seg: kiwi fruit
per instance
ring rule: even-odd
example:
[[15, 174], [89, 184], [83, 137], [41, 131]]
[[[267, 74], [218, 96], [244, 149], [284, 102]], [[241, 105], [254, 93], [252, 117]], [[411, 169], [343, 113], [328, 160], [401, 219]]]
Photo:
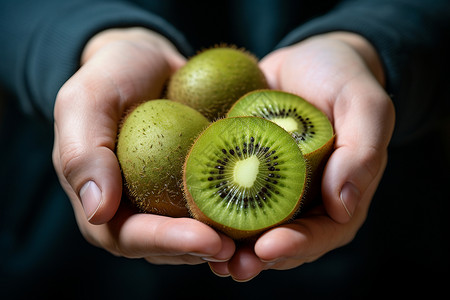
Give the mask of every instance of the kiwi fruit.
[[183, 104], [163, 99], [158, 99], [142, 103], [129, 111], [123, 119], [120, 126], [117, 139], [116, 152], [121, 169], [123, 177], [125, 195], [141, 212], [152, 213], [174, 217], [190, 216], [183, 196], [182, 183], [182, 170], [185, 157], [193, 142], [200, 132], [208, 126], [209, 122], [202, 114]]
[[333, 127], [327, 116], [321, 111], [309, 102], [297, 95], [279, 90], [263, 90], [265, 89], [250, 92], [243, 96], [232, 106], [227, 115], [228, 117], [245, 116], [258, 116], [273, 121], [290, 133], [301, 149], [311, 168], [310, 173], [310, 187], [308, 190], [309, 198], [313, 199], [320, 195], [320, 184], [324, 167], [333, 149], [335, 136]]
[[205, 50], [190, 58], [187, 63], [173, 74], [170, 79], [167, 88], [167, 98], [179, 102], [189, 105], [203, 114], [210, 120], [214, 120], [225, 115], [232, 104], [240, 97], [246, 93], [253, 90], [266, 88], [268, 87], [266, 79], [263, 73], [260, 69], [256, 58], [251, 54], [241, 49], [235, 47], [222, 45]]
[[183, 183], [188, 207], [193, 217], [203, 222], [237, 240], [251, 238], [268, 229], [291, 220], [301, 207], [303, 194], [307, 183], [307, 162], [293, 137], [277, 124], [259, 117], [238, 117], [219, 119], [212, 123], [199, 136], [188, 153], [183, 171]]

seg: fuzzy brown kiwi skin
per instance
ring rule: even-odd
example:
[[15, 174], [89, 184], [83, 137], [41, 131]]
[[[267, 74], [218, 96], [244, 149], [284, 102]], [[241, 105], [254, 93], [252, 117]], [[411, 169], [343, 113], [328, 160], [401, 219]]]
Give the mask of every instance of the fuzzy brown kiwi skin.
[[308, 178], [308, 188], [304, 196], [303, 205], [302, 211], [305, 211], [312, 207], [321, 203], [321, 188], [323, 173], [327, 162], [333, 151], [334, 151], [335, 134], [331, 139], [320, 148], [313, 152], [308, 155], [305, 155], [305, 158], [308, 162], [309, 167]]
[[[247, 231], [249, 230], [239, 230], [224, 225], [213, 220], [204, 214], [197, 206], [188, 188], [187, 184], [186, 169], [186, 165], [196, 141], [201, 137], [202, 133], [200, 133], [196, 138], [186, 156], [183, 168], [183, 190], [187, 208], [191, 217], [225, 234], [234, 240], [245, 242], [256, 241], [257, 238], [265, 232], [280, 225], [289, 223], [295, 220], [298, 215], [302, 212], [304, 207], [307, 203], [307, 198], [310, 181], [310, 176], [305, 176], [305, 179], [303, 192], [298, 201], [295, 209], [294, 207], [292, 214], [279, 222], [271, 226], [255, 230]], [[311, 167], [305, 158], [306, 166], [306, 172], [310, 175]], [[215, 122], [213, 122], [203, 131], [205, 131]], [[216, 122], [225, 118], [222, 118], [215, 121]], [[241, 116], [236, 118], [242, 118]], [[256, 117], [262, 119], [261, 117]]]
[[[164, 188], [163, 186], [157, 191], [154, 189], [147, 189], [142, 181], [137, 181], [133, 180], [127, 181], [123, 168], [125, 164], [135, 164], [136, 157], [129, 154], [124, 154], [125, 160], [119, 160], [123, 184], [123, 196], [130, 203], [140, 212], [145, 213], [150, 213], [174, 217], [189, 217], [190, 215], [186, 205], [186, 201], [184, 197], [182, 186], [182, 168], [176, 171], [172, 165], [167, 168], [163, 168], [163, 171], [172, 174], [173, 176], [168, 177]], [[125, 113], [119, 125], [116, 142], [115, 151], [119, 159], [118, 146], [119, 137], [127, 120], [131, 115], [140, 105], [151, 101], [143, 101], [128, 109]], [[184, 162], [184, 157], [186, 153], [180, 145], [173, 149], [171, 161], [175, 165], [182, 166]], [[144, 164], [146, 169], [152, 168], [151, 163], [157, 156], [152, 156], [148, 153], [141, 157], [143, 161], [145, 158], [149, 159]], [[188, 142], [187, 139], [182, 139], [182, 133], [177, 137], [181, 143]], [[207, 121], [205, 118], [203, 123], [205, 128]], [[127, 145], [132, 148], [133, 143]], [[195, 135], [189, 143], [193, 142]], [[202, 119], [204, 117], [197, 113]], [[141, 177], [147, 176], [143, 173]], [[187, 149], [191, 146], [188, 143]], [[164, 173], [160, 175], [164, 178]], [[129, 130], [128, 134], [132, 134]], [[176, 105], [182, 105], [177, 103]]]
[[138, 197], [131, 195], [129, 186], [125, 191], [124, 195], [130, 203], [131, 202], [136, 207], [139, 212], [144, 213], [149, 213], [178, 218], [181, 217], [191, 217], [188, 209], [186, 206], [186, 201], [183, 194], [175, 195], [167, 191], [163, 191], [157, 196], [153, 196], [151, 204], [147, 199], [142, 199]]

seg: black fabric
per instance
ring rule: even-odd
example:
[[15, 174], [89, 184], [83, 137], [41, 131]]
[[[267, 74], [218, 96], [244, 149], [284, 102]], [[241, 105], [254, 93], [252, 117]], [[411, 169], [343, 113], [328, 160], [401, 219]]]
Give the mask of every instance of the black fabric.
[[163, 19], [130, 3], [124, 3], [120, 1], [89, 0], [67, 1], [50, 0], [46, 1], [23, 1], [3, 1], [0, 15], [1, 23], [0, 38], [4, 62], [0, 66], [0, 80], [6, 90], [16, 95], [26, 113], [43, 115], [47, 120], [52, 120], [53, 114], [53, 106], [57, 92], [64, 82], [78, 69], [81, 52], [86, 43], [94, 34], [107, 28], [141, 26], [156, 30], [170, 39], [185, 55], [193, 51], [181, 34]]

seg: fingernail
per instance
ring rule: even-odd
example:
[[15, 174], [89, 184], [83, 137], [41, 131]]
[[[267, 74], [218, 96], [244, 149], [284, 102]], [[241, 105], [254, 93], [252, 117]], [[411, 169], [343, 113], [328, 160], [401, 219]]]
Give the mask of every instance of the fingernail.
[[80, 196], [83, 207], [84, 210], [87, 218], [89, 220], [93, 217], [100, 205], [102, 197], [101, 192], [97, 185], [92, 181], [88, 181], [81, 189], [80, 192]]
[[210, 254], [198, 252], [189, 252], [191, 253], [186, 253], [193, 256], [194, 256], [201, 257], [199, 258], [208, 257]]
[[223, 274], [219, 273], [215, 270], [214, 269], [211, 265], [212, 264], [208, 264], [210, 268], [210, 269], [216, 276], [224, 278], [227, 277], [231, 276], [230, 275], [229, 273]]
[[350, 218], [353, 216], [355, 210], [360, 198], [360, 192], [353, 184], [346, 182], [348, 183], [345, 183], [341, 191], [340, 195], [340, 199], [346, 211]]
[[246, 279], [238, 279], [234, 277], [232, 277], [233, 280], [240, 283], [244, 283], [249, 281], [253, 279], [260, 274], [258, 273], [251, 277]]
[[265, 270], [269, 269], [276, 265], [277, 262], [269, 262], [271, 263], [266, 263], [264, 267]]
[[281, 261], [281, 258], [276, 258], [278, 259], [270, 260], [261, 260], [264, 264], [264, 269], [266, 270], [271, 268], [277, 264]]

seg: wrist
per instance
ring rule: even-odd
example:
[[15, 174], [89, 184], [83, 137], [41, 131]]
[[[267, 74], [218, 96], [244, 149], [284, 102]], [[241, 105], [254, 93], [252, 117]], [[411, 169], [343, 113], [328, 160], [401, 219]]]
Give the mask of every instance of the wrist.
[[328, 38], [338, 40], [345, 43], [355, 50], [363, 60], [373, 75], [380, 84], [384, 87], [385, 85], [385, 75], [383, 65], [381, 60], [376, 50], [372, 44], [368, 40], [362, 36], [358, 34], [349, 32], [332, 32], [327, 34], [323, 34]]

